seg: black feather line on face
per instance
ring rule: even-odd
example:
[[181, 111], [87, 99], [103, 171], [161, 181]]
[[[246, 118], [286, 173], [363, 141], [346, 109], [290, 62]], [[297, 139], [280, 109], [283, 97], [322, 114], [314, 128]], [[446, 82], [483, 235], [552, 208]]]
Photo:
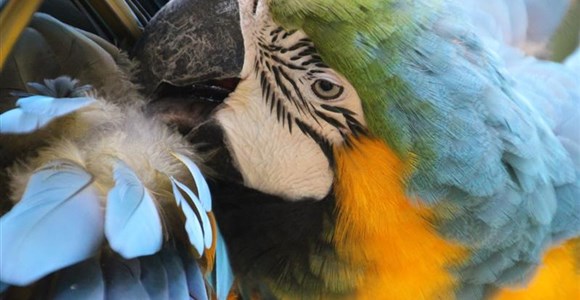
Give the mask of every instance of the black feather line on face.
[[292, 128], [293, 120], [292, 122], [293, 118], [292, 115], [288, 112], [286, 117], [287, 119], [289, 132], [292, 133]]
[[327, 158], [331, 167], [334, 167], [335, 164], [333, 148], [329, 141], [325, 138], [320, 135], [306, 124], [299, 119], [294, 117], [294, 122], [301, 131], [304, 134], [308, 136], [314, 140], [319, 146]]
[[317, 110], [315, 110], [315, 114], [322, 119], [333, 126], [340, 130], [345, 128], [343, 124], [339, 121], [332, 117], [321, 112]]
[[[326, 110], [330, 112], [336, 113], [340, 113], [345, 119], [348, 127], [351, 132], [355, 138], [362, 136], [368, 136], [368, 131], [364, 125], [359, 122], [356, 118], [354, 118], [355, 113], [348, 109], [342, 107], [323, 104], [321, 107]], [[349, 144], [347, 140], [351, 137], [347, 137], [341, 130], [341, 134], [347, 143], [347, 145]], [[341, 127], [339, 128], [345, 128], [340, 123]]]
[[[285, 98], [295, 107], [299, 114], [309, 113], [314, 119], [314, 115], [310, 109], [308, 103], [296, 82], [285, 69], [291, 70], [308, 71], [303, 67], [295, 64], [280, 57], [284, 53], [302, 50], [309, 51], [313, 49], [312, 42], [307, 39], [302, 39], [295, 44], [288, 48], [283, 47], [273, 44], [277, 41], [283, 40], [291, 36], [296, 32], [285, 32], [282, 28], [278, 27], [270, 32], [270, 43], [266, 43], [264, 38], [259, 38], [258, 47], [258, 58], [255, 63], [256, 67], [256, 72], [261, 74], [260, 83], [263, 94], [268, 94], [268, 91], [272, 91], [272, 95], [266, 101], [276, 101], [276, 113], [278, 121], [282, 123], [286, 122], [285, 117], [287, 110], [284, 103], [280, 98]], [[270, 109], [273, 114], [274, 104], [270, 103]], [[270, 76], [268, 76], [265, 70], [269, 70]], [[276, 85], [279, 89], [273, 88], [272, 84]], [[278, 110], [278, 102], [282, 105]], [[272, 78], [274, 83], [269, 83]], [[277, 96], [278, 91], [282, 94]]]

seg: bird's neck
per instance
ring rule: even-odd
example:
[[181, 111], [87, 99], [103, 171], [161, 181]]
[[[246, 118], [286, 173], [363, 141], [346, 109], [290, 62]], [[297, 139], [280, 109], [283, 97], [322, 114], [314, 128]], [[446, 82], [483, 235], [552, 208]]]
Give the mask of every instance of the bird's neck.
[[357, 288], [357, 298], [404, 299], [410, 298], [415, 299], [418, 294], [446, 298], [451, 295], [455, 281], [448, 268], [461, 260], [464, 255], [462, 248], [447, 241], [438, 235], [429, 220], [431, 216], [429, 209], [420, 206], [419, 201], [414, 201], [406, 195], [404, 185], [406, 174], [412, 171], [413, 166], [412, 162], [404, 162], [381, 141], [368, 138], [362, 138], [354, 141], [354, 146], [335, 149], [336, 165], [337, 172], [335, 185], [337, 216], [334, 239], [338, 253], [358, 269], [363, 266], [364, 271], [358, 279], [360, 283]]

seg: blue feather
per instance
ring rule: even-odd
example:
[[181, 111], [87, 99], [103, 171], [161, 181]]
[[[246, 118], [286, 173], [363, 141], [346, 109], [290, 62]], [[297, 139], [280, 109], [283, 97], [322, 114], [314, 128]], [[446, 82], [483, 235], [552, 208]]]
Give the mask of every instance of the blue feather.
[[550, 225], [555, 214], [557, 209], [557, 201], [554, 189], [552, 186], [545, 185], [537, 187], [534, 195], [529, 197], [532, 198], [525, 202], [525, 208], [532, 220], [540, 224], [545, 225]]
[[141, 281], [151, 300], [160, 300], [171, 299], [169, 293], [169, 279], [160, 257], [160, 255], [155, 255], [147, 256], [139, 258], [141, 266]]
[[216, 283], [217, 300], [226, 300], [231, 289], [232, 285], [234, 281], [234, 277], [229, 260], [226, 247], [225, 242], [219, 230], [217, 235], [216, 254], [216, 279]]
[[91, 185], [92, 177], [82, 167], [71, 161], [60, 160], [49, 163], [35, 172], [30, 179], [20, 202], [9, 212], [0, 219], [0, 228], [2, 228], [2, 243], [0, 243], [0, 280], [6, 283], [17, 285], [26, 285], [54, 271], [89, 258], [97, 251], [103, 241], [103, 217], [98, 194]]
[[210, 212], [212, 210], [212, 206], [211, 194], [207, 183], [203, 175], [200, 170], [197, 166], [192, 160], [185, 156], [178, 153], [173, 153], [173, 155], [183, 163], [184, 163], [190, 172], [194, 179], [195, 183], [197, 187], [199, 198], [206, 212]]
[[117, 160], [114, 167], [114, 175], [115, 185], [108, 194], [105, 221], [105, 234], [112, 249], [124, 257], [128, 259], [140, 256], [149, 255], [155, 253], [161, 249], [163, 237], [161, 221], [153, 199], [149, 192], [145, 187], [131, 168], [121, 161]]
[[[191, 295], [197, 295], [192, 292], [188, 292], [188, 285], [186, 276], [186, 272], [184, 268], [184, 264], [180, 258], [178, 253], [175, 249], [171, 248], [165, 248], [159, 254], [166, 272], [167, 277], [169, 286], [168, 285], [169, 293], [169, 299], [187, 299]], [[186, 252], [186, 255], [189, 255], [189, 252]], [[203, 299], [197, 297], [194, 299]]]
[[191, 244], [201, 256], [203, 252], [204, 246], [204, 241], [203, 232], [199, 221], [191, 207], [181, 193], [176, 185], [175, 179], [171, 178], [171, 180], [173, 191], [177, 205], [179, 206], [184, 214], [186, 219], [185, 228], [189, 238]]
[[[556, 191], [558, 196], [559, 201], [556, 213], [554, 217], [552, 226], [553, 230], [553, 239], [557, 242], [564, 240], [568, 238], [580, 235], [580, 198], [577, 196], [580, 195], [580, 180], [578, 180], [574, 183], [560, 188]], [[580, 179], [580, 172], [578, 172], [576, 177]]]
[[188, 266], [187, 272], [188, 276], [189, 292], [193, 299], [200, 300], [205, 300], [209, 299], [203, 276], [198, 264], [194, 262]]
[[63, 270], [59, 272], [56, 282], [54, 283], [55, 289], [54, 300], [74, 300], [78, 299], [97, 300], [105, 300], [105, 285], [99, 261], [95, 258], [90, 259]]
[[511, 287], [520, 285], [529, 281], [537, 270], [537, 267], [541, 264], [538, 262], [519, 262], [519, 263], [503, 271], [501, 275], [497, 280], [502, 286], [506, 286]]
[[29, 133], [43, 127], [55, 119], [73, 112], [94, 103], [96, 100], [88, 97], [66, 98], [56, 98], [37, 95], [19, 99], [16, 103], [18, 107], [8, 111], [0, 115], [0, 133], [21, 134]]
[[182, 256], [183, 260], [184, 258], [187, 277], [187, 283], [189, 291], [190, 296], [194, 299], [199, 300], [208, 300], [208, 295], [204, 278], [202, 272], [199, 267], [199, 264], [195, 261], [191, 255], [184, 256], [186, 257]]
[[10, 286], [10, 285], [3, 282], [0, 282], [0, 294], [7, 290]]
[[176, 185], [188, 195], [195, 207], [197, 214], [201, 221], [204, 237], [203, 235], [205, 248], [208, 249], [211, 247], [213, 239], [212, 228], [208, 217], [200, 201], [191, 190], [185, 185], [177, 180], [173, 179]]
[[124, 260], [115, 256], [111, 256], [103, 263], [104, 273], [105, 273], [106, 299], [150, 299], [141, 281], [141, 268], [139, 259]]

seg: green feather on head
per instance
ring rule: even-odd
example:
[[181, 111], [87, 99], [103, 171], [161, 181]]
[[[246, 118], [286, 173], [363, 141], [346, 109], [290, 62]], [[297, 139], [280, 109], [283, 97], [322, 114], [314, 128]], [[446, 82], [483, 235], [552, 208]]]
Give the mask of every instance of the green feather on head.
[[402, 63], [401, 52], [413, 47], [419, 28], [417, 24], [425, 22], [441, 1], [430, 2], [429, 9], [421, 8], [406, 1], [391, 0], [383, 1], [318, 0], [310, 1], [282, 1], [270, 0], [270, 7], [274, 18], [279, 24], [288, 29], [302, 29], [314, 43], [325, 62], [348, 79], [355, 88], [361, 99], [369, 129], [374, 135], [387, 141], [391, 147], [403, 155], [415, 148], [415, 151], [422, 148], [417, 141], [413, 142], [407, 129], [409, 125], [399, 108], [393, 108], [396, 104], [411, 111], [423, 111], [428, 114], [430, 107], [411, 100], [417, 97], [405, 81], [397, 73], [397, 67]]

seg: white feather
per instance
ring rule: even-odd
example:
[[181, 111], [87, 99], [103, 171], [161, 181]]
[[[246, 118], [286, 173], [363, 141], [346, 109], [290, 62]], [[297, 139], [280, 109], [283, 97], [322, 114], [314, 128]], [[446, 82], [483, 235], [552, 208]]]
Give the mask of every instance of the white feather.
[[211, 195], [208, 185], [203, 175], [200, 170], [194, 162], [189, 158], [181, 154], [177, 153], [172, 154], [178, 159], [184, 164], [185, 164], [188, 169], [193, 177], [195, 182], [200, 200], [206, 212], [210, 212], [212, 208], [212, 204]]
[[174, 196], [177, 204], [181, 209], [184, 214], [186, 219], [185, 228], [189, 238], [191, 244], [201, 256], [203, 252], [204, 246], [204, 240], [202, 228], [200, 223], [194, 212], [187, 202], [186, 200], [179, 190], [174, 179], [171, 178], [172, 187]]
[[23, 134], [32, 132], [43, 127], [55, 119], [73, 112], [94, 103], [95, 99], [87, 97], [67, 98], [55, 98], [37, 95], [19, 99], [16, 103], [18, 107], [8, 111], [0, 115], [0, 133]]
[[103, 216], [97, 192], [91, 185], [92, 177], [80, 166], [70, 161], [58, 160], [47, 164], [31, 176], [21, 201], [16, 204], [13, 209], [0, 219], [0, 227], [2, 231], [0, 247], [0, 281], [16, 285], [26, 285], [54, 271], [84, 260], [92, 256], [100, 248], [103, 238]]
[[545, 54], [547, 45], [561, 23], [571, 3], [571, 0], [456, 0], [457, 5], [462, 8], [479, 37], [485, 39], [489, 47], [496, 48], [500, 52], [510, 49], [500, 49], [507, 45], [531, 55]]
[[161, 249], [163, 239], [162, 226], [161, 221], [152, 196], [139, 179], [133, 170], [121, 160], [117, 160], [114, 166], [114, 175], [115, 185], [108, 194], [105, 221], [105, 234], [112, 249], [128, 260], [140, 256], [155, 254]]
[[200, 201], [194, 193], [187, 186], [180, 182], [172, 178], [172, 181], [183, 191], [188, 195], [194, 205], [196, 212], [200, 219], [203, 231], [203, 237], [205, 248], [209, 249], [211, 246], [213, 237], [211, 225], [208, 217]]

